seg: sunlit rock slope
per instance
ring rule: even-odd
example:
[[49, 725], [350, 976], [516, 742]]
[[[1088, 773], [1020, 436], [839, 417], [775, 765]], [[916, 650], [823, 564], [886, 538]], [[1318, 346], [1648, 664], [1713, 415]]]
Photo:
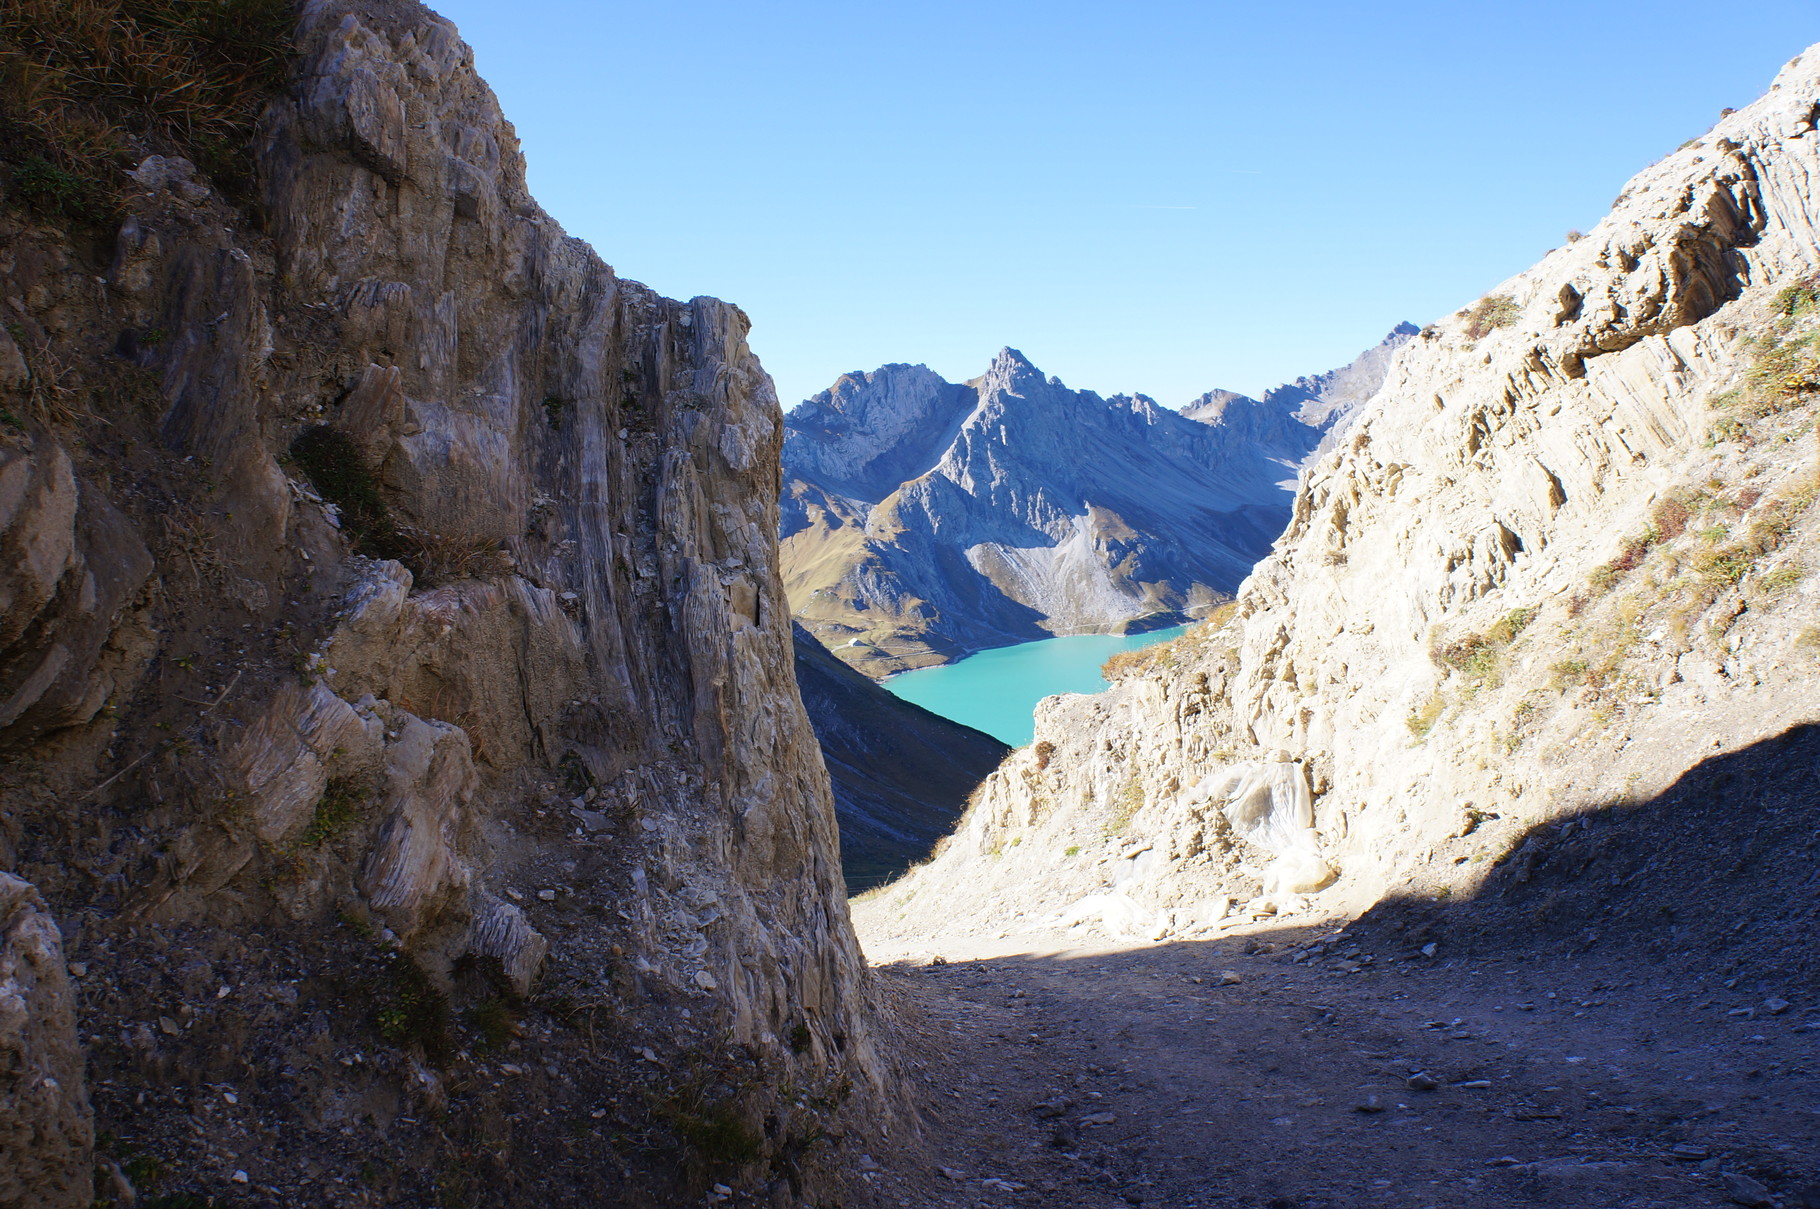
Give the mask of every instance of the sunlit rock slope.
[[[1048, 699], [1038, 710], [1037, 742], [1006, 760], [938, 859], [863, 906], [870, 935], [913, 938], [930, 902], [972, 931], [1072, 929], [1141, 937], [1207, 934], [1238, 918], [1349, 913], [1387, 895], [1472, 895], [1533, 828], [1654, 796], [1703, 759], [1744, 747], [1820, 716], [1820, 528], [1815, 420], [1820, 403], [1820, 133], [1820, 52], [1792, 61], [1765, 96], [1635, 176], [1599, 226], [1408, 341], [1345, 440], [1302, 472], [1289, 528], [1225, 611], [1180, 641], [1119, 661], [1110, 692]], [[1663, 912], [1640, 943], [1671, 953], [1683, 907]], [[1711, 854], [1740, 876], [1763, 859], [1741, 836], [1737, 850]], [[1616, 886], [1649, 874], [1642, 867], [1606, 872]]]

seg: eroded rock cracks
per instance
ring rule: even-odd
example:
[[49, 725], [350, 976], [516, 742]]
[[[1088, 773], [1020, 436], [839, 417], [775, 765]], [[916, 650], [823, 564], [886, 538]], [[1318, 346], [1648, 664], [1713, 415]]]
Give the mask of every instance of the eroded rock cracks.
[[[736, 308], [708, 297], [677, 303], [620, 278], [530, 199], [516, 140], [451, 24], [413, 4], [314, 0], [303, 8], [294, 81], [261, 122], [257, 203], [233, 206], [186, 161], [156, 156], [137, 166], [117, 237], [99, 252], [10, 208], [0, 220], [0, 378], [8, 422], [0, 440], [0, 870], [0, 1049], [25, 1055], [0, 1085], [0, 1204], [84, 1205], [162, 1190], [328, 1204], [407, 1203], [654, 1203], [722, 1181], [800, 1193], [850, 1130], [880, 1127], [885, 1064], [869, 1033], [862, 964], [846, 918], [827, 779], [792, 680], [790, 624], [776, 569], [779, 409]], [[92, 1148], [78, 1027], [104, 1141]]]

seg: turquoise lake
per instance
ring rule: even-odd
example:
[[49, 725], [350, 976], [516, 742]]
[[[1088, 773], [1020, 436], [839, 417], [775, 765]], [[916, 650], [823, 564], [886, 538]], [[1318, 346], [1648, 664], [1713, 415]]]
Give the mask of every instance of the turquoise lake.
[[1183, 625], [1136, 635], [1095, 635], [1062, 637], [983, 651], [952, 664], [904, 672], [883, 681], [884, 687], [899, 697], [961, 723], [986, 732], [1015, 748], [1029, 744], [1034, 738], [1033, 708], [1043, 697], [1064, 693], [1096, 693], [1107, 687], [1099, 668], [1111, 655], [1171, 640], [1190, 627]]

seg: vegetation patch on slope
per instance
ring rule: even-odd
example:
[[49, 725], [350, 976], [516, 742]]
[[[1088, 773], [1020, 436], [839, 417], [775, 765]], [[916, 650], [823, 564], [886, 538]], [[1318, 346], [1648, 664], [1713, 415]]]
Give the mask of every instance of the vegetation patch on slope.
[[0, 8], [0, 156], [12, 169], [8, 193], [44, 218], [79, 225], [104, 225], [114, 219], [127, 168], [148, 153], [188, 157], [232, 196], [249, 194], [254, 173], [247, 145], [264, 102], [286, 80], [295, 15], [293, 0], [10, 0]]
[[1174, 639], [1133, 650], [1117, 652], [1106, 660], [1101, 668], [1102, 677], [1112, 683], [1162, 670], [1172, 670], [1187, 663], [1215, 643], [1216, 637], [1236, 614], [1237, 602], [1228, 602], [1217, 607], [1201, 621]]

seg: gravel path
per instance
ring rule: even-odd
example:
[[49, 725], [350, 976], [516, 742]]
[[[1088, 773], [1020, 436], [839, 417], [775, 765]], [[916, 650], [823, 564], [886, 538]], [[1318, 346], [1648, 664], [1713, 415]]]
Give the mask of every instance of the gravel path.
[[1212, 942], [1079, 950], [1054, 937], [1009, 938], [991, 949], [936, 945], [929, 953], [873, 953], [919, 1060], [926, 1149], [897, 1157], [866, 1177], [880, 1203], [910, 1206], [1249, 1206], [1290, 1209], [1594, 1206], [1630, 1209], [1741, 1204], [1820, 1209], [1820, 1002], [1784, 988], [1658, 975], [1615, 957], [1592, 959], [1368, 952], [1334, 932], [1262, 927]]

